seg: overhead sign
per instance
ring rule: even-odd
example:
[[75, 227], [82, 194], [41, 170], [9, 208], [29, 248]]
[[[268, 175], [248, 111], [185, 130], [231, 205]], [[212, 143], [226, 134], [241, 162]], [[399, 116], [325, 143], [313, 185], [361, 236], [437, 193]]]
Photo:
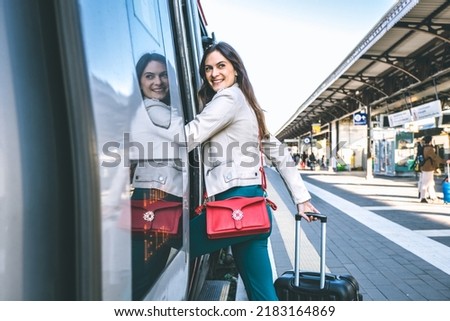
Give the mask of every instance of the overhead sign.
[[405, 125], [405, 128], [412, 132], [417, 132], [421, 130], [433, 128], [435, 127], [435, 119], [433, 118], [427, 118], [420, 120], [411, 122]]
[[303, 140], [304, 144], [310, 144], [311, 142], [311, 141], [310, 137], [305, 137]]
[[319, 123], [316, 123], [312, 124], [312, 133], [315, 134], [320, 133], [321, 129], [321, 124]]
[[367, 125], [367, 114], [363, 112], [357, 112], [353, 114], [353, 124], [356, 125]]
[[420, 105], [411, 109], [412, 116], [414, 121], [420, 120], [428, 118], [437, 117], [441, 116], [442, 113], [441, 108], [441, 104], [440, 100], [436, 100], [434, 101]]
[[389, 125], [390, 127], [394, 127], [403, 125], [408, 123], [412, 121], [412, 118], [411, 113], [409, 110], [405, 110], [400, 112], [389, 115], [388, 114]]

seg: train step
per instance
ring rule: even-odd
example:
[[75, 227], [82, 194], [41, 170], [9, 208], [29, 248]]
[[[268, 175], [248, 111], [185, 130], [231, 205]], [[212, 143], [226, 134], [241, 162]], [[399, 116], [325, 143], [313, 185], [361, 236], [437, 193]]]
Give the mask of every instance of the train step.
[[231, 281], [222, 280], [206, 280], [199, 295], [197, 299], [199, 301], [227, 301], [230, 290]]

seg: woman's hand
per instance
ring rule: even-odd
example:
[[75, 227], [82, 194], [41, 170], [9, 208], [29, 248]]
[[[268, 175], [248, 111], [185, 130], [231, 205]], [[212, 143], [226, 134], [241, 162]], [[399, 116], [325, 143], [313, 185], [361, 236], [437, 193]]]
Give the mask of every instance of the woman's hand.
[[[297, 208], [298, 212], [306, 221], [311, 222], [311, 219], [311, 218], [306, 215], [305, 213], [310, 212], [316, 213], [320, 213], [312, 204], [310, 201], [305, 201], [307, 202], [297, 204]], [[312, 220], [316, 220], [317, 219], [313, 219]]]

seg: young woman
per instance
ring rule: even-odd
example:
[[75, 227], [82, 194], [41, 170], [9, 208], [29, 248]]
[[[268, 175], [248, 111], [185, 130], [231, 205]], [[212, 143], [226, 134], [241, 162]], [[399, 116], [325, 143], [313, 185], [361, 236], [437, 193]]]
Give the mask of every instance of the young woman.
[[[208, 48], [205, 52], [200, 65], [200, 73], [203, 83], [198, 95], [203, 109], [185, 128], [188, 141], [188, 150], [201, 144], [204, 154], [204, 176], [207, 195], [217, 200], [221, 200], [236, 196], [251, 197], [264, 195], [261, 185], [261, 174], [259, 170], [261, 165], [260, 148], [266, 157], [277, 169], [285, 181], [299, 212], [306, 221], [311, 221], [305, 212], [319, 212], [310, 202], [311, 198], [298, 172], [287, 148], [270, 134], [266, 126], [263, 110], [258, 103], [243, 63], [237, 52], [228, 43], [220, 42]], [[278, 300], [273, 284], [271, 265], [269, 261], [267, 245], [268, 233], [251, 236], [213, 240], [207, 239], [204, 212], [191, 220], [191, 234], [190, 249], [191, 255], [196, 256], [231, 245], [234, 259], [243, 281], [250, 300]]]

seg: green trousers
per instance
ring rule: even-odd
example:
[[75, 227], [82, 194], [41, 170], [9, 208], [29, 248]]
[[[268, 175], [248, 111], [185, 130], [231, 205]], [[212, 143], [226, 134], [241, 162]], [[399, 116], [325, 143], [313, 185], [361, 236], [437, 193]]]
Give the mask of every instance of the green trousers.
[[[206, 223], [205, 214], [204, 212], [190, 221], [190, 254], [192, 258], [208, 253], [211, 253], [226, 247], [231, 246], [234, 260], [245, 287], [249, 300], [256, 301], [276, 301], [278, 300], [273, 283], [272, 271], [268, 253], [268, 238], [271, 232], [257, 235], [211, 240], [206, 236]], [[215, 196], [215, 200], [221, 200], [237, 196], [250, 197], [259, 196], [263, 196], [264, 192], [258, 184], [253, 186], [237, 187], [228, 190]], [[271, 209], [268, 205], [268, 210], [271, 221], [272, 215]]]

